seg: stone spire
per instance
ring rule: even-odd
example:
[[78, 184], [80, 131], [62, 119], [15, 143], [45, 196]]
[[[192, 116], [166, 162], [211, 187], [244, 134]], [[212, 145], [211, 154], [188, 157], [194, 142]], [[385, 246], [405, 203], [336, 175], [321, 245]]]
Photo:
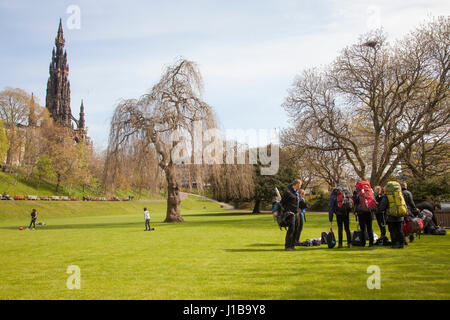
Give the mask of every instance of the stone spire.
[[69, 67], [67, 61], [67, 54], [64, 50], [65, 40], [63, 35], [62, 20], [60, 19], [58, 31], [55, 41], [56, 51], [53, 47], [52, 54], [52, 60], [50, 64], [49, 71], [50, 75], [48, 80], [47, 87], [46, 106], [55, 122], [64, 126], [73, 128], [72, 123], [72, 119], [73, 117], [71, 113], [70, 102], [70, 82], [68, 81]]
[[80, 116], [78, 123], [78, 129], [85, 130], [85, 119], [84, 106], [83, 101], [82, 99], [80, 108], [80, 112], [79, 116]]

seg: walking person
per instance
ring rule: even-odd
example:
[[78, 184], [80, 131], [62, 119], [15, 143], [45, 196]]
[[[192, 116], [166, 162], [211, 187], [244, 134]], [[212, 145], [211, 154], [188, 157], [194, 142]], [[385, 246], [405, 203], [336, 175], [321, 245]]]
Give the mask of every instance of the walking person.
[[150, 215], [148, 210], [146, 209], [148, 208], [144, 208], [144, 212], [145, 226], [147, 228], [143, 231], [150, 231], [155, 229], [153, 228], [151, 228], [150, 225]]
[[336, 215], [336, 218], [338, 226], [338, 248], [343, 248], [343, 229], [345, 228], [346, 235], [347, 241], [347, 247], [350, 248], [352, 247], [351, 241], [352, 241], [349, 218], [351, 210], [353, 206], [353, 201], [350, 195], [348, 188], [343, 184], [338, 184], [338, 186], [332, 191], [329, 202], [329, 214], [330, 230], [332, 231], [333, 216]]
[[299, 179], [295, 179], [294, 181], [282, 195], [281, 204], [284, 209], [284, 214], [288, 215], [287, 223], [288, 227], [285, 240], [285, 251], [291, 251], [295, 250], [295, 238], [299, 228], [300, 224], [299, 206], [300, 198], [299, 191], [303, 182]]
[[33, 230], [35, 230], [36, 225], [35, 225], [37, 218], [37, 213], [36, 209], [32, 209], [31, 216], [31, 221], [29, 226], [28, 229], [29, 230], [33, 224]]
[[299, 203], [299, 226], [295, 235], [295, 245], [300, 245], [300, 238], [304, 223], [306, 222], [306, 214], [305, 216], [307, 206], [305, 198], [305, 190], [300, 188], [299, 193], [299, 198], [300, 196]]

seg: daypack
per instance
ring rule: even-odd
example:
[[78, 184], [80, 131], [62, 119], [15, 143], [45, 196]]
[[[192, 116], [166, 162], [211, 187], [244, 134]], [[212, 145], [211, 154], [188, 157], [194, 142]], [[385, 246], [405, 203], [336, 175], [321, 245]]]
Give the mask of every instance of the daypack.
[[322, 232], [321, 235], [321, 244], [327, 244], [327, 235], [329, 235], [325, 232]]
[[446, 235], [446, 231], [445, 229], [440, 227], [435, 227], [437, 228], [434, 228], [431, 234], [434, 235]]
[[327, 242], [328, 248], [334, 248], [336, 244], [336, 240], [335, 237], [334, 232], [330, 230], [327, 235]]
[[402, 230], [405, 236], [411, 234], [417, 233], [421, 231], [423, 228], [423, 222], [421, 219], [417, 218], [412, 218], [412, 219], [403, 225]]
[[386, 195], [388, 199], [389, 203], [389, 214], [394, 217], [400, 217], [408, 215], [408, 210], [403, 195], [401, 187], [399, 183], [395, 181], [389, 181], [386, 186]]
[[371, 212], [375, 210], [377, 205], [376, 204], [375, 198], [371, 187], [369, 182], [361, 180], [356, 184], [356, 188], [358, 195], [358, 199], [359, 199], [357, 207], [357, 211], [362, 212]]
[[337, 205], [338, 207], [340, 212], [349, 212], [352, 210], [353, 206], [353, 201], [351, 197], [350, 193], [348, 189], [345, 185], [341, 184], [340, 184], [336, 187]]

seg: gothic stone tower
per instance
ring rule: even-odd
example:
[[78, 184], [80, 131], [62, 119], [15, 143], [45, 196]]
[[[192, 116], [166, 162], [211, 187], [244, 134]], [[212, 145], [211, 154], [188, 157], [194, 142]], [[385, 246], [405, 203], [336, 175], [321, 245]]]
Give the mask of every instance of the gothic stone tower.
[[[84, 106], [82, 101], [80, 111], [80, 118], [78, 121], [72, 114], [70, 104], [70, 83], [68, 80], [69, 68], [67, 60], [67, 52], [64, 50], [65, 40], [63, 36], [62, 21], [60, 20], [57, 36], [55, 40], [56, 52], [53, 48], [52, 55], [52, 60], [50, 64], [49, 71], [50, 74], [47, 85], [46, 106], [49, 111], [51, 116], [57, 124], [73, 129], [76, 137], [76, 141], [83, 140], [87, 137], [87, 131], [85, 126], [84, 111]], [[72, 120], [76, 123], [77, 127], [75, 130], [73, 127]]]
[[64, 48], [65, 41], [63, 35], [62, 22], [60, 22], [56, 40], [55, 38], [56, 52], [54, 47], [52, 54], [52, 60], [49, 69], [50, 74], [47, 85], [46, 106], [55, 122], [61, 125], [72, 128], [72, 117], [70, 105], [70, 82], [68, 81], [69, 67], [67, 61], [67, 54]]

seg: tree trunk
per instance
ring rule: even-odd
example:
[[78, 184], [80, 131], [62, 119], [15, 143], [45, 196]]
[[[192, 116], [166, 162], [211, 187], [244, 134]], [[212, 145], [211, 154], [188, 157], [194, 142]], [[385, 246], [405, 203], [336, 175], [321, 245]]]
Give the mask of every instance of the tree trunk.
[[167, 210], [165, 222], [185, 222], [181, 215], [180, 208], [180, 202], [179, 188], [178, 183], [176, 177], [175, 167], [173, 165], [168, 167], [165, 170], [168, 187]]
[[256, 199], [255, 204], [253, 210], [254, 211], [251, 213], [257, 214], [255, 213], [260, 213], [260, 205], [261, 201], [258, 199]]

